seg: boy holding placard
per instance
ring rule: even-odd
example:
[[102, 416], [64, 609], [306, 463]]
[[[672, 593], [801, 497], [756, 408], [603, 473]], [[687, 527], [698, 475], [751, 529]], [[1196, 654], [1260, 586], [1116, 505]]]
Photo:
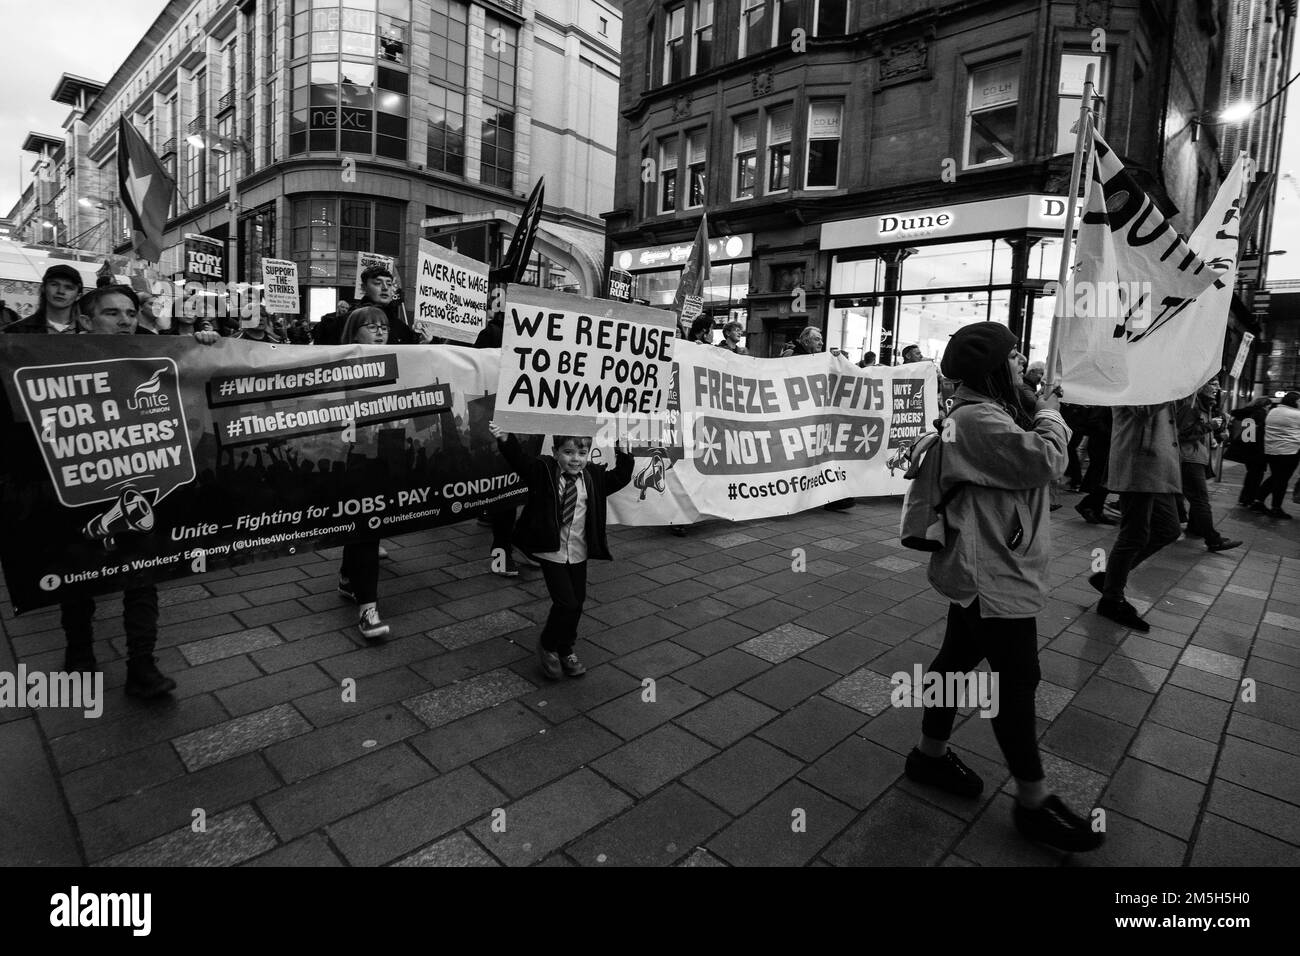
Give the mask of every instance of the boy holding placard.
[[540, 669], [550, 679], [581, 676], [587, 670], [573, 651], [585, 599], [588, 558], [611, 560], [606, 537], [606, 500], [630, 482], [634, 459], [615, 445], [616, 466], [612, 472], [605, 466], [588, 466], [591, 438], [556, 435], [553, 439], [553, 454], [534, 457], [525, 452], [516, 439], [492, 422], [488, 426], [506, 460], [524, 479], [530, 494], [515, 530], [515, 544], [539, 561], [553, 605], [539, 639], [537, 651]]

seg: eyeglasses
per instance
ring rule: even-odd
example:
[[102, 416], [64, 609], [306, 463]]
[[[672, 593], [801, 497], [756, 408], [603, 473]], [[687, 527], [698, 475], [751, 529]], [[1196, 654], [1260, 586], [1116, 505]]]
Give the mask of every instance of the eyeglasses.
[[362, 329], [369, 330], [373, 332], [380, 331], [387, 331], [388, 327], [386, 323], [373, 322], [365, 324], [359, 326], [358, 329]]

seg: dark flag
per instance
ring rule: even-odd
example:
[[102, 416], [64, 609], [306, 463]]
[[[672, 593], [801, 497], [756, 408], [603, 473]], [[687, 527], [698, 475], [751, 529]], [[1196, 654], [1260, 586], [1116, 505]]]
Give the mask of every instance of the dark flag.
[[118, 124], [117, 153], [119, 187], [123, 205], [131, 217], [133, 246], [138, 257], [156, 263], [161, 257], [163, 235], [168, 209], [176, 189], [175, 182], [139, 131], [122, 116]]
[[490, 271], [489, 280], [491, 284], [510, 283], [518, 283], [526, 270], [531, 254], [541, 216], [544, 191], [544, 177], [540, 177], [534, 187], [510, 243], [508, 250], [499, 267]]
[[710, 277], [711, 266], [707, 222], [707, 213], [701, 219], [700, 225], [680, 280], [673, 304], [673, 310], [678, 316], [679, 323], [687, 326], [701, 313], [705, 280]]

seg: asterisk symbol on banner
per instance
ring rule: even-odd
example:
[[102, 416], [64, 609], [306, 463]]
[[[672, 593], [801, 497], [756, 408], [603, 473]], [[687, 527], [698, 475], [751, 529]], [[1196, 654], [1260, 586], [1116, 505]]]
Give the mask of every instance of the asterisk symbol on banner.
[[701, 458], [705, 464], [718, 464], [718, 453], [721, 447], [716, 430], [707, 426], [702, 426], [700, 430], [702, 436], [699, 440], [699, 445], [702, 450]]
[[878, 434], [877, 425], [873, 424], [869, 425], [865, 424], [861, 426], [861, 432], [860, 436], [855, 443], [855, 450], [864, 454], [869, 450], [871, 443], [877, 439]]

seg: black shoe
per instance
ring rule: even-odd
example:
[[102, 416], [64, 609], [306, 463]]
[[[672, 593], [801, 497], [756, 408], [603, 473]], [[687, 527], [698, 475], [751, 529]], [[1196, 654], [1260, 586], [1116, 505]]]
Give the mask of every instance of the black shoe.
[[1280, 519], [1291, 520], [1293, 516], [1279, 508], [1271, 508], [1266, 511], [1268, 516]]
[[559, 680], [563, 674], [562, 663], [558, 653], [545, 649], [539, 638], [536, 650], [539, 666], [544, 675], [550, 680]]
[[1263, 500], [1255, 500], [1249, 504], [1250, 509], [1258, 513], [1267, 514], [1269, 511], [1268, 507]]
[[1100, 511], [1093, 509], [1076, 506], [1075, 509], [1084, 519], [1088, 524], [1107, 525], [1113, 526], [1119, 524], [1116, 520]]
[[1098, 614], [1123, 625], [1133, 630], [1145, 633], [1150, 630], [1150, 625], [1139, 616], [1135, 608], [1126, 600], [1122, 599], [1115, 601], [1103, 597], [1099, 602], [1096, 609]]
[[918, 783], [930, 785], [961, 797], [976, 798], [982, 793], [984, 784], [981, 778], [963, 763], [950, 748], [941, 759], [927, 756], [914, 747], [907, 757], [904, 774], [910, 779]]
[[1243, 542], [1239, 540], [1234, 540], [1225, 538], [1221, 538], [1217, 541], [1207, 545], [1207, 550], [1211, 552], [1219, 552], [1228, 550], [1240, 546]]
[[1091, 574], [1087, 579], [1090, 586], [1100, 593], [1104, 592], [1104, 586], [1106, 574], [1102, 571]]
[[174, 680], [162, 674], [157, 668], [155, 659], [152, 656], [128, 660], [128, 675], [125, 687], [126, 694], [130, 696], [152, 699], [168, 695], [178, 686]]
[[1097, 849], [1105, 841], [1105, 833], [1093, 831], [1089, 819], [1078, 816], [1053, 793], [1038, 808], [1028, 809], [1017, 803], [1013, 810], [1013, 822], [1017, 829], [1028, 838], [1066, 852], [1085, 852]]
[[853, 498], [847, 498], [829, 502], [823, 506], [824, 510], [833, 511], [842, 511], [847, 510], [855, 506], [857, 500]]
[[92, 650], [88, 648], [84, 650], [75, 650], [70, 649], [65, 652], [63, 668], [64, 672], [69, 673], [97, 672], [99, 668], [97, 660]]
[[353, 585], [341, 575], [338, 579], [337, 590], [341, 596], [355, 604], [358, 600]]
[[687, 537], [686, 527], [682, 525], [674, 525], [670, 527], [670, 533], [676, 537]]
[[570, 677], [579, 677], [587, 672], [587, 668], [582, 663], [575, 653], [571, 652], [561, 657], [560, 663], [564, 674]]

